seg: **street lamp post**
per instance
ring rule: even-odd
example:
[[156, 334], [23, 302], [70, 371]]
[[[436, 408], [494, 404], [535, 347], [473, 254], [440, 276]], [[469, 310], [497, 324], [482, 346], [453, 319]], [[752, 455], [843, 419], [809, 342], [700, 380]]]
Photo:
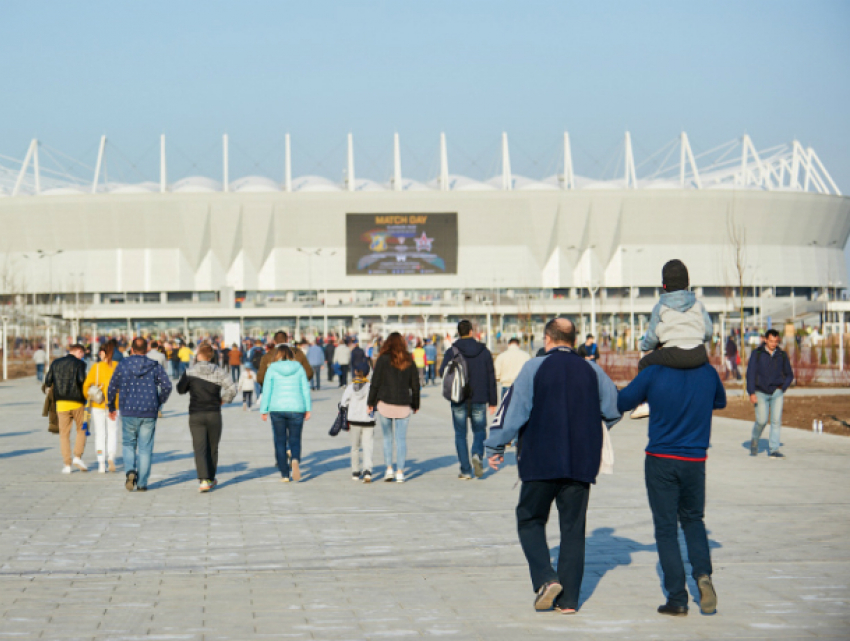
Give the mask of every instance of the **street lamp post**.
[[[629, 277], [630, 284], [629, 288], [630, 306], [630, 346], [631, 350], [635, 350], [636, 348], [634, 314], [634, 298], [633, 275], [633, 261], [630, 257], [629, 273], [630, 279]], [[639, 253], [643, 251], [643, 248], [633, 249], [633, 254]], [[622, 252], [627, 253], [629, 248], [622, 247]]]
[[63, 250], [47, 251], [39, 249], [37, 253], [40, 259], [47, 257], [48, 259], [49, 270], [50, 310], [50, 315], [53, 316], [53, 301], [54, 297], [53, 293], [52, 274], [53, 276], [52, 267], [52, 258], [64, 252]]
[[3, 381], [8, 380], [7, 355], [9, 342], [7, 332], [9, 317], [5, 315], [2, 316], [3, 336], [3, 360], [2, 364], [3, 374]]

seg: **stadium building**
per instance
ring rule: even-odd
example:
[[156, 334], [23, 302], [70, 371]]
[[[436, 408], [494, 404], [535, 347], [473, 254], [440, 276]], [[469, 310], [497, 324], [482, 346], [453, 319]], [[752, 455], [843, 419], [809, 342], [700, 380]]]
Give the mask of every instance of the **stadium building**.
[[221, 180], [204, 175], [168, 181], [166, 139], [160, 140], [160, 181], [129, 184], [104, 180], [101, 167], [110, 148], [102, 137], [93, 174], [86, 179], [46, 168], [35, 139], [22, 159], [3, 158], [0, 167], [0, 221], [3, 231], [3, 302], [8, 314], [26, 307], [42, 315], [108, 331], [220, 332], [224, 323], [240, 323], [244, 334], [260, 334], [284, 325], [297, 334], [329, 331], [446, 331], [459, 317], [470, 317], [493, 333], [537, 332], [544, 319], [560, 312], [581, 319], [584, 331], [634, 326], [637, 334], [660, 293], [660, 268], [670, 258], [682, 258], [690, 269], [691, 283], [720, 327], [737, 322], [741, 284], [748, 323], [764, 325], [815, 316], [831, 321], [829, 302], [845, 297], [847, 270], [843, 253], [850, 234], [850, 198], [843, 197], [814, 151], [796, 142], [758, 152], [748, 136], [695, 156], [685, 133], [655, 154], [656, 168], [651, 175], [635, 164], [630, 135], [626, 132], [617, 180], [591, 180], [574, 172], [569, 137], [564, 133], [561, 173], [537, 179], [512, 174], [507, 134], [502, 135], [501, 174], [485, 182], [450, 173], [445, 136], [440, 137], [440, 173], [427, 184], [404, 177], [398, 135], [394, 139], [393, 174], [385, 184], [355, 177], [355, 147], [349, 134], [343, 183], [316, 176], [292, 177], [289, 137], [285, 140], [285, 174], [282, 184], [262, 175], [229, 179], [228, 137], [224, 136]]

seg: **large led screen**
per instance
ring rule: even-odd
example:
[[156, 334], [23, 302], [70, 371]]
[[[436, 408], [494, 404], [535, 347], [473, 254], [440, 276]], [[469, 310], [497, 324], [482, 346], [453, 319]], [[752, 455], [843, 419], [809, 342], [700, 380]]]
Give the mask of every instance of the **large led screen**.
[[347, 244], [346, 265], [347, 275], [382, 275], [457, 274], [457, 213], [452, 213], [425, 214], [346, 214], [346, 232]]

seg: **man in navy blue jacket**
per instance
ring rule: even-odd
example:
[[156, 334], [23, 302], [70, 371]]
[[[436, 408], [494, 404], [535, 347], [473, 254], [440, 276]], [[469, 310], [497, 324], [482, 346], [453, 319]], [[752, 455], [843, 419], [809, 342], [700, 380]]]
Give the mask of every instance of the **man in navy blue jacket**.
[[707, 363], [692, 369], [674, 369], [658, 365], [647, 366], [625, 389], [620, 391], [617, 404], [619, 411], [626, 412], [647, 401], [652, 409], [649, 420], [649, 442], [646, 448], [645, 481], [655, 529], [655, 537], [668, 601], [657, 609], [660, 614], [683, 616], [687, 614], [688, 594], [686, 588], [685, 573], [678, 540], [678, 524], [682, 527], [693, 574], [700, 592], [700, 608], [703, 613], [710, 614], [716, 610], [717, 597], [711, 581], [712, 567], [704, 520], [705, 496], [705, 463], [710, 440], [712, 411], [726, 406], [726, 394], [716, 370]]
[[[537, 610], [547, 610], [554, 606], [560, 613], [571, 614], [576, 613], [584, 568], [586, 515], [591, 484], [595, 482], [601, 462], [603, 420], [610, 428], [622, 417], [617, 408], [617, 388], [595, 362], [586, 360], [575, 352], [575, 326], [569, 319], [557, 318], [547, 323], [544, 337], [545, 355], [526, 362], [505, 398], [486, 442], [488, 462], [496, 470], [502, 461], [505, 445], [518, 438], [517, 462], [522, 485], [516, 512], [520, 542], [529, 565]], [[561, 538], [557, 573], [551, 565], [545, 530], [553, 500], [558, 508]]]
[[[146, 491], [150, 473], [156, 423], [160, 407], [166, 402], [172, 390], [172, 385], [162, 365], [147, 357], [147, 340], [139, 337], [132, 341], [132, 356], [121, 361], [117, 366], [108, 386], [107, 399], [110, 419], [115, 420], [119, 408], [122, 420], [123, 462], [126, 475], [125, 488], [129, 491]], [[116, 396], [119, 405], [116, 409]]]
[[770, 431], [768, 449], [768, 458], [776, 461], [785, 457], [779, 450], [781, 444], [780, 438], [784, 393], [794, 380], [793, 370], [788, 356], [779, 346], [779, 334], [774, 328], [766, 331], [764, 343], [751, 353], [746, 372], [748, 394], [755, 408], [755, 419], [751, 439], [750, 456], [757, 456], [760, 436], [770, 418]]
[[[442, 379], [445, 370], [457, 351], [463, 356], [467, 363], [471, 397], [460, 403], [451, 402], [452, 417], [455, 434], [455, 443], [460, 465], [459, 479], [471, 480], [473, 471], [478, 479], [484, 475], [483, 457], [487, 426], [486, 415], [488, 405], [491, 413], [495, 413], [497, 404], [496, 381], [492, 355], [485, 345], [471, 336], [472, 324], [467, 320], [462, 320], [457, 324], [459, 339], [446, 352], [441, 365], [440, 374]], [[472, 459], [470, 462], [470, 450], [467, 439], [467, 422], [471, 424], [473, 439], [471, 450]]]

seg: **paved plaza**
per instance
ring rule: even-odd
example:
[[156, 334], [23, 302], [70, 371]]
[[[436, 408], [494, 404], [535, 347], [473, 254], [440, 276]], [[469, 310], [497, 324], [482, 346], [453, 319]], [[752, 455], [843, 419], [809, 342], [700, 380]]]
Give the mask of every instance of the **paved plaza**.
[[[707, 516], [719, 602], [717, 615], [703, 617], [693, 602], [688, 618], [664, 618], [654, 611], [664, 601], [642, 475], [647, 422], [624, 419], [612, 432], [616, 455], [615, 474], [601, 477], [591, 494], [587, 536], [587, 564], [579, 615], [535, 613], [526, 564], [518, 543], [513, 512], [518, 493], [515, 459], [509, 454], [507, 468], [480, 481], [460, 481], [448, 406], [434, 387], [425, 392], [422, 410], [410, 422], [407, 484], [351, 482], [348, 438], [327, 436], [339, 396], [336, 388], [315, 393], [314, 416], [304, 427], [303, 483], [283, 485], [275, 468], [270, 425], [235, 405], [225, 408], [218, 488], [210, 494], [198, 494], [184, 397], [173, 396], [157, 429], [155, 463], [148, 493], [126, 493], [122, 474], [61, 473], [58, 436], [49, 433], [41, 412], [42, 394], [32, 378], [0, 385], [0, 639], [314, 639], [341, 640], [437, 637], [499, 641], [534, 639], [745, 639], [850, 638], [850, 439], [788, 429], [782, 431], [786, 461], [768, 461], [763, 450], [757, 460], [748, 457], [749, 422], [716, 419], [708, 464]], [[85, 460], [95, 467], [94, 440], [88, 444]], [[380, 438], [376, 440], [377, 473], [383, 472]], [[550, 529], [550, 546], [557, 546], [555, 523]]]

